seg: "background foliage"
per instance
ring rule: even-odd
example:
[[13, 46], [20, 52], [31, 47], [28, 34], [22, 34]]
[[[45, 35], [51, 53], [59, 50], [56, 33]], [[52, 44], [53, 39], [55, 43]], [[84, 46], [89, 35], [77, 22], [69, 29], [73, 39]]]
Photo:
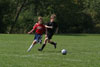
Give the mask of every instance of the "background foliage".
[[0, 0], [0, 33], [27, 33], [27, 31], [29, 31], [37, 21], [37, 17], [39, 16], [43, 16], [44, 20], [45, 23], [49, 21], [49, 18], [51, 14], [55, 13], [57, 15], [57, 19], [56, 20], [59, 26], [59, 33], [100, 33], [99, 28], [100, 30], [100, 1], [98, 0]]

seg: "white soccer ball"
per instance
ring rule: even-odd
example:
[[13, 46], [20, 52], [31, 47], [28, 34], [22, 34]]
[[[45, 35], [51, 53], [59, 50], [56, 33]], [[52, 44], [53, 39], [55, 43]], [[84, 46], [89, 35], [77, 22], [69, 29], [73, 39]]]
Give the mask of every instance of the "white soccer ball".
[[65, 55], [67, 54], [67, 50], [66, 49], [62, 49], [61, 52], [64, 56]]

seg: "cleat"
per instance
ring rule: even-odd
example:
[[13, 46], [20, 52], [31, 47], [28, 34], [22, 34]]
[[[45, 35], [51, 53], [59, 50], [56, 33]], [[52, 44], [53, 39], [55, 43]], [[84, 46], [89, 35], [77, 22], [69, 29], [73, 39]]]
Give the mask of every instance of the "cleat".
[[57, 42], [56, 44], [55, 42], [54, 47], [56, 49]]
[[28, 49], [27, 52], [28, 52], [32, 51]]
[[38, 51], [42, 51], [41, 47], [39, 50], [38, 48]]
[[42, 44], [42, 40], [41, 42], [38, 43]]

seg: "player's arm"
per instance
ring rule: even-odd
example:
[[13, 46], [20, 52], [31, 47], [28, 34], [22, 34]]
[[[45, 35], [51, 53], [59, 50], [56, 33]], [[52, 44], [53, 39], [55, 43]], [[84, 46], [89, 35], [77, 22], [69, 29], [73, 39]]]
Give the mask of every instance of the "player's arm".
[[36, 29], [37, 25], [36, 24], [32, 27], [34, 28], [27, 33], [30, 34]]
[[49, 26], [49, 23], [46, 23], [45, 27], [47, 28], [51, 28], [52, 30], [53, 26]]
[[59, 29], [58, 26], [58, 24], [55, 24], [56, 29], [55, 33], [57, 34]]
[[55, 34], [56, 33], [58, 33], [59, 28], [57, 26]]
[[51, 28], [52, 30], [53, 26], [49, 26], [45, 25], [46, 28]]
[[47, 36], [47, 28], [45, 28], [45, 39]]
[[45, 34], [45, 39], [47, 36], [47, 29], [44, 24]]
[[29, 31], [28, 34], [30, 34], [35, 30], [33, 29]]

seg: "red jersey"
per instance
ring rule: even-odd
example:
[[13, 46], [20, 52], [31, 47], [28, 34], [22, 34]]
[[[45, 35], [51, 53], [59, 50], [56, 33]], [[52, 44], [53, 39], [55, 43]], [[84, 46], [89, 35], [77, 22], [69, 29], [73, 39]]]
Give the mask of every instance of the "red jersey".
[[45, 26], [42, 24], [36, 23], [33, 28], [35, 30], [36, 30], [37, 35], [38, 34], [41, 34], [42, 35], [44, 31], [45, 33]]

